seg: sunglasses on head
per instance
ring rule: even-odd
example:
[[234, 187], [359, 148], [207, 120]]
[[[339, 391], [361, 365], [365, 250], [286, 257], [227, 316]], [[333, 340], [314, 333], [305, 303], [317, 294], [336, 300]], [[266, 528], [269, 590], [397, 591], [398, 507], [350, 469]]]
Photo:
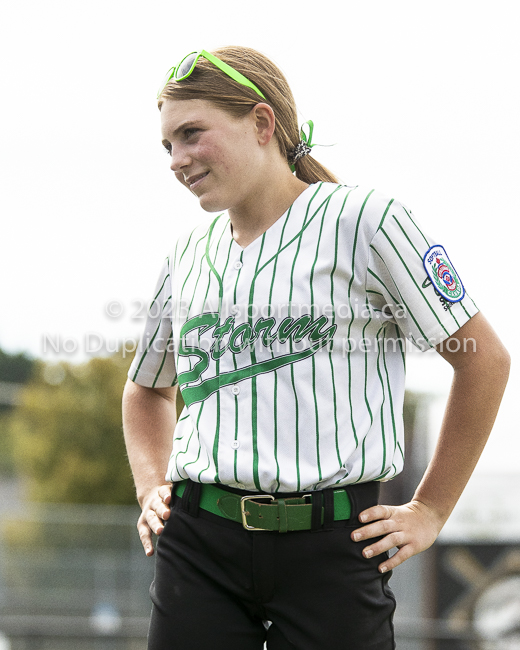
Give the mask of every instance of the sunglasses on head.
[[197, 52], [193, 52], [184, 57], [178, 65], [169, 69], [162, 84], [157, 96], [158, 100], [170, 80], [181, 81], [187, 78], [193, 71], [200, 57], [203, 57], [225, 73], [234, 80], [239, 83], [254, 90], [257, 94], [265, 100], [266, 99], [262, 92], [249, 80], [243, 75], [224, 62], [205, 50], [202, 50]]

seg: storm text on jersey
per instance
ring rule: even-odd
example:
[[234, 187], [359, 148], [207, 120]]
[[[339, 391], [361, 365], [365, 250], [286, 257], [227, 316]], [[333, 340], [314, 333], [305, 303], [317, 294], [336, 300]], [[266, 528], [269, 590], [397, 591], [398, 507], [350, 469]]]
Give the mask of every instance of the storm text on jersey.
[[[338, 325], [330, 325], [323, 329], [330, 321], [324, 316], [314, 319], [307, 314], [298, 318], [286, 317], [277, 325], [275, 318], [260, 318], [252, 325], [246, 322], [235, 326], [235, 316], [229, 316], [221, 325], [219, 313], [210, 312], [198, 315], [188, 320], [181, 329], [180, 336], [179, 357], [198, 357], [191, 370], [179, 373], [178, 380], [186, 406], [203, 400], [220, 388], [279, 368], [304, 359], [314, 354], [333, 338]], [[228, 350], [233, 354], [238, 354], [257, 341], [269, 349], [277, 341], [283, 345], [289, 340], [295, 343], [301, 342], [307, 336], [310, 345], [302, 350], [291, 352], [232, 371], [221, 373], [217, 376], [206, 379], [194, 386], [186, 386], [190, 383], [197, 382], [210, 364], [210, 355], [213, 360], [219, 360]], [[215, 340], [207, 352], [198, 344], [188, 345], [184, 338], [190, 333], [204, 334], [213, 329], [212, 336]], [[228, 343], [222, 339], [229, 334]]]

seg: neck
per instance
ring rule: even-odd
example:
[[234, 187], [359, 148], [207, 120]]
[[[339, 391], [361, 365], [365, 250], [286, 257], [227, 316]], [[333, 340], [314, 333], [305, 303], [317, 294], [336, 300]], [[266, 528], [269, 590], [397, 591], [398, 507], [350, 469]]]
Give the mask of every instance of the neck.
[[228, 210], [234, 240], [243, 248], [247, 247], [250, 243], [260, 236], [284, 214], [300, 194], [306, 189], [309, 185], [293, 176], [288, 169], [289, 175], [284, 174], [282, 179], [279, 177], [272, 182], [263, 182], [256, 190], [249, 195], [246, 203], [242, 205], [233, 207]]

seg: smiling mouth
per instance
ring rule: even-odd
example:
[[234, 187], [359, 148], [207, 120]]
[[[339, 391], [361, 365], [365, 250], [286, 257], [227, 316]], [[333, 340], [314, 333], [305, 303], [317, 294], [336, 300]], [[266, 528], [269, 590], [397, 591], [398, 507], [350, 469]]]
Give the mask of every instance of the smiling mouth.
[[206, 173], [200, 174], [198, 175], [189, 180], [189, 184], [190, 190], [192, 190], [199, 185], [200, 182], [207, 176], [209, 172], [204, 172]]

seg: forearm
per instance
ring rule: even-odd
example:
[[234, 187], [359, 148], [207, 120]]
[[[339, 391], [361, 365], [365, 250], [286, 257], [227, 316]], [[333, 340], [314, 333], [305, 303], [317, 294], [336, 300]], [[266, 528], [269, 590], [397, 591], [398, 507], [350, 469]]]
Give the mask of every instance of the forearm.
[[433, 457], [423, 478], [413, 498], [428, 506], [438, 516], [440, 525], [444, 524], [456, 504], [474, 469], [482, 452], [494, 423], [506, 384], [509, 372], [509, 357], [503, 346], [495, 344], [495, 353], [491, 356], [487, 350], [480, 350], [467, 364], [455, 369], [452, 385], [437, 445]]
[[123, 425], [126, 448], [134, 479], [138, 501], [142, 506], [142, 501], [152, 488], [164, 483], [168, 460], [171, 452], [172, 436], [176, 421], [175, 396], [177, 390], [173, 389], [156, 390], [142, 387], [128, 380], [123, 395]]
[[[362, 512], [359, 517], [364, 526], [352, 532], [355, 542], [381, 538], [363, 549], [366, 558], [388, 552], [393, 546], [399, 549], [390, 559], [384, 560], [379, 567], [381, 572], [393, 569], [407, 559], [431, 546], [458, 500], [477, 463], [493, 425], [508, 378], [510, 360], [507, 352], [493, 330], [481, 314], [477, 314], [450, 338], [451, 343], [447, 348], [437, 347], [438, 352], [454, 367], [454, 377], [438, 442], [431, 462], [411, 502], [400, 506], [379, 505]], [[468, 347], [466, 343], [472, 346], [475, 341], [475, 349]]]

